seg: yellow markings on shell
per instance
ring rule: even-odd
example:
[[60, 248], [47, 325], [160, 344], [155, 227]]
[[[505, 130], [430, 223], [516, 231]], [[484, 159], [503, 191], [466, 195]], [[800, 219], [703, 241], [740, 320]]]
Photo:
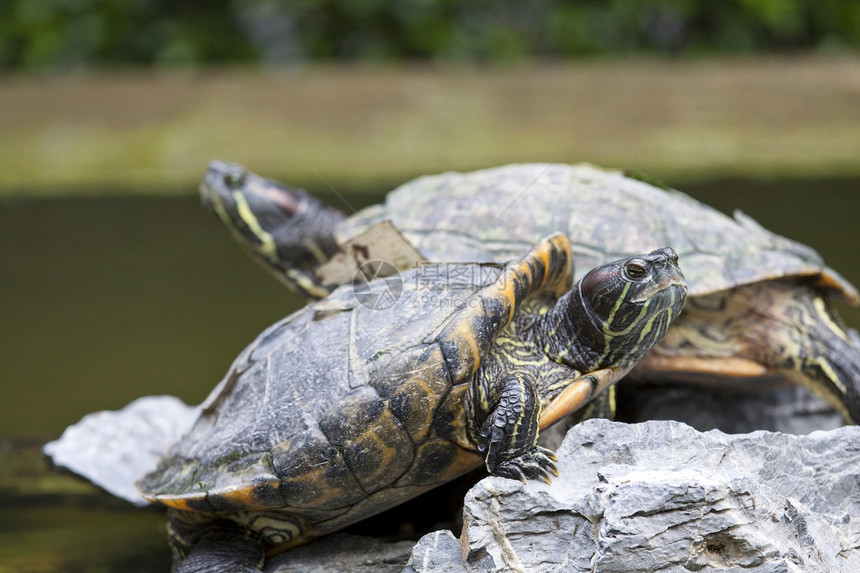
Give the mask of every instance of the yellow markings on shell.
[[214, 493], [229, 499], [233, 502], [238, 502], [243, 508], [256, 508], [258, 503], [255, 486], [244, 486], [240, 487], [227, 488], [214, 492]]
[[397, 448], [387, 445], [375, 431], [369, 436], [369, 440], [375, 443], [382, 458], [375, 473], [368, 477], [368, 481], [373, 481], [379, 478], [391, 464], [398, 454]]
[[[523, 259], [507, 267], [502, 274], [502, 279], [497, 287], [497, 295], [505, 298], [508, 303], [508, 314], [506, 322], [510, 322], [516, 310], [516, 287], [518, 282], [522, 282], [524, 287], [523, 292], [525, 298], [536, 292], [546, 292], [550, 294], [562, 294], [566, 289], [570, 273], [569, 243], [564, 235], [558, 234], [542, 242]], [[561, 268], [553, 269], [552, 264], [552, 255], [555, 250], [564, 255], [565, 263]], [[540, 260], [543, 267], [539, 283], [531, 265], [527, 261], [535, 258]]]
[[837, 273], [831, 269], [827, 269], [815, 275], [816, 285], [833, 290], [839, 294], [849, 305], [854, 306], [860, 305], [860, 296], [854, 286], [849, 283]]
[[196, 501], [201, 502], [205, 500], [206, 496], [206, 492], [202, 492], [195, 494], [185, 494], [180, 496], [174, 495], [167, 495], [145, 496], [148, 501], [156, 503], [175, 509], [185, 511], [199, 511], [189, 506], [189, 502]]
[[[475, 446], [469, 436], [469, 422], [467, 418], [467, 408], [464, 406], [465, 396], [469, 385], [465, 383], [452, 388], [445, 401], [439, 407], [440, 410], [444, 408], [452, 415], [451, 426], [452, 430], [452, 434], [444, 437], [450, 440], [461, 448], [468, 450], [475, 450]], [[486, 400], [486, 396], [482, 396], [482, 400]], [[487, 404], [486, 409], [490, 408]]]
[[285, 480], [284, 484], [293, 483], [297, 483], [300, 485], [311, 483], [319, 486], [316, 491], [322, 492], [317, 497], [310, 501], [299, 505], [297, 504], [293, 507], [306, 508], [311, 508], [327, 504], [331, 501], [342, 497], [345, 492], [344, 488], [335, 488], [326, 477], [325, 473], [329, 466], [326, 464], [298, 476]]
[[448, 475], [459, 475], [467, 471], [480, 465], [482, 461], [482, 457], [472, 451], [458, 448], [456, 458], [448, 467], [449, 470]]
[[277, 489], [280, 485], [279, 480], [274, 479], [264, 483], [257, 483], [253, 485], [224, 487], [205, 492], [188, 493], [179, 495], [166, 495], [144, 496], [148, 501], [184, 511], [202, 511], [188, 505], [195, 502], [204, 503], [210, 495], [223, 498], [239, 506], [249, 509], [264, 509], [257, 496], [258, 487], [268, 486]]
[[275, 264], [278, 261], [277, 248], [273, 237], [261, 227], [257, 219], [250, 208], [244, 195], [238, 191], [234, 191], [232, 194], [237, 206], [238, 213], [249, 228], [260, 241], [260, 245], [254, 248], [264, 257]]
[[[500, 323], [497, 327], [497, 332], [502, 331], [511, 321], [517, 309], [517, 305], [523, 301], [517, 299], [517, 286], [522, 286], [521, 293], [524, 300], [532, 294], [543, 290], [548, 279], [553, 279], [553, 288], [557, 287], [568, 279], [567, 273], [556, 272], [550, 267], [553, 250], [570, 251], [565, 237], [559, 234], [548, 241], [543, 242], [523, 259], [507, 267], [493, 285], [478, 293], [477, 298], [485, 296], [499, 300], [505, 306], [506, 316], [500, 316]], [[464, 316], [458, 319], [459, 323], [445, 334], [445, 340], [455, 343], [458, 354], [471, 353], [471, 362], [467, 361], [470, 375], [474, 375], [479, 367], [481, 360], [481, 350], [478, 345], [478, 338], [472, 329], [470, 317]], [[536, 278], [527, 260], [540, 259], [544, 265], [540, 285], [535, 284]], [[569, 255], [565, 259], [567, 263], [562, 270], [569, 270]], [[476, 317], [481, 310], [475, 310], [473, 316]], [[461, 360], [461, 366], [466, 366]]]
[[499, 295], [505, 298], [507, 303], [507, 316], [504, 323], [510, 323], [516, 310], [516, 298], [515, 279], [508, 277], [519, 276], [515, 272], [510, 275], [506, 272], [502, 272], [505, 279], [499, 286]]
[[[435, 487], [482, 465], [484, 461], [483, 456], [477, 452], [475, 446], [470, 444], [467, 448], [458, 447], [446, 438], [438, 438], [423, 443], [418, 446], [415, 465], [399, 481], [394, 484], [394, 489], [403, 491], [410, 487], [419, 487], [425, 491], [431, 487]], [[419, 483], [414, 481], [416, 477], [415, 468], [423, 465], [426, 471], [426, 461], [436, 459], [433, 475], [429, 480], [423, 478]], [[433, 454], [442, 453], [441, 459]]]
[[471, 328], [469, 321], [463, 321], [456, 327], [452, 333], [459, 352], [462, 356], [462, 352], [468, 350], [472, 359], [468, 362], [469, 366], [469, 375], [474, 375], [477, 371], [480, 365], [481, 359], [480, 349], [478, 347], [475, 335]]
[[[423, 418], [417, 424], [410, 414], [409, 420], [401, 420], [413, 441], [420, 441], [426, 438], [431, 429], [433, 417], [438, 406], [437, 390], [427, 382], [424, 378], [418, 377], [412, 377], [402, 386], [409, 392], [413, 393], [412, 388], [416, 387], [422, 391], [425, 398], [421, 407], [423, 411]], [[415, 412], [417, 408], [411, 408], [410, 413]]]
[[536, 285], [539, 291], [546, 281], [547, 281], [550, 269], [550, 258], [551, 248], [543, 248], [538, 251], [538, 255], [543, 265], [544, 272], [542, 278], [541, 276], [540, 284]]
[[[257, 496], [257, 492], [259, 487], [263, 486], [262, 482], [257, 484], [244, 486], [233, 486], [215, 489], [209, 492], [211, 496], [218, 496], [237, 504], [246, 509], [261, 509], [265, 507], [260, 502]], [[265, 484], [276, 490], [280, 485], [280, 480], [270, 480]]]
[[375, 449], [379, 454], [381, 458], [379, 463], [376, 467], [376, 471], [369, 475], [355, 475], [363, 485], [379, 485], [378, 483], [374, 483], [388, 471], [390, 465], [398, 458], [398, 449], [394, 446], [387, 444], [380, 435], [380, 430], [386, 434], [386, 428], [395, 427], [397, 426], [393, 415], [387, 407], [383, 412], [377, 419], [373, 421], [374, 427], [368, 430], [357, 439], [352, 441], [349, 446], [356, 444], [363, 444], [365, 450], [372, 451], [369, 445], [375, 445]]

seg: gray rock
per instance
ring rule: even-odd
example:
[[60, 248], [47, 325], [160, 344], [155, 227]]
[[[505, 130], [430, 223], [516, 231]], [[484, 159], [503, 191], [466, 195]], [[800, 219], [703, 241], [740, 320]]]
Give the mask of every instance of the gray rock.
[[[737, 434], [763, 430], [796, 434], [807, 434], [814, 431], [835, 429], [845, 424], [842, 416], [823, 400], [801, 386], [786, 387], [743, 393], [725, 388], [666, 384], [649, 384], [626, 378], [617, 388], [618, 420], [633, 423], [654, 420], [673, 420], [685, 423], [700, 431], [718, 429], [724, 432]], [[541, 432], [541, 445], [557, 451], [571, 425], [563, 422]]]
[[267, 560], [264, 573], [400, 573], [409, 556], [413, 543], [407, 542], [385, 543], [369, 537], [346, 534], [336, 534], [317, 540], [312, 543], [275, 556]]
[[148, 506], [148, 502], [142, 498], [135, 485], [139, 478], [156, 468], [159, 458], [180, 437], [189, 429], [197, 414], [197, 408], [188, 406], [174, 396], [148, 396], [135, 400], [121, 410], [95, 412], [87, 415], [76, 424], [68, 427], [60, 438], [45, 445], [43, 451], [56, 466], [64, 468], [83, 477], [117, 497], [124, 499], [137, 506]]
[[410, 559], [402, 573], [466, 573], [461, 556], [460, 543], [448, 529], [433, 532], [422, 537], [412, 550]]
[[[678, 422], [653, 422], [631, 425], [593, 419], [572, 429], [559, 451], [560, 476], [550, 485], [532, 481], [526, 484], [499, 478], [486, 478], [467, 494], [461, 543], [466, 550], [465, 569], [471, 572], [520, 571], [626, 572], [633, 571], [739, 571], [760, 573], [782, 571], [860, 572], [860, 427], [853, 426], [801, 436], [764, 432], [730, 436], [717, 431], [702, 433]], [[422, 573], [447, 570], [424, 568]]]
[[[561, 475], [549, 486], [532, 480], [526, 484], [500, 478], [485, 478], [466, 495], [463, 533], [459, 542], [448, 530], [425, 535], [413, 548], [409, 541], [393, 544], [347, 534], [335, 535], [269, 559], [266, 573], [309, 571], [402, 571], [406, 573], [447, 573], [513, 571], [684, 572], [693, 570], [754, 573], [815, 571], [844, 573], [860, 571], [860, 427], [852, 426], [802, 436], [765, 432], [729, 436], [718, 431], [701, 433], [682, 423], [655, 421], [632, 425], [593, 419], [572, 428], [558, 452]], [[119, 497], [143, 505], [133, 483], [154, 467], [160, 455], [188, 428], [197, 411], [173, 397], [145, 397], [116, 412], [90, 414], [43, 449], [55, 463], [85, 477]], [[821, 423], [830, 414], [803, 396], [786, 394], [786, 401], [766, 401], [770, 406], [795, 413], [777, 412], [773, 420], [806, 411], [811, 425]], [[677, 413], [691, 403], [699, 413], [723, 417], [721, 405], [664, 392], [654, 405], [673, 404]], [[749, 420], [761, 420], [761, 412], [751, 408]], [[734, 415], [747, 406], [734, 402]], [[742, 414], [734, 429], [746, 427]], [[707, 425], [707, 418], [697, 414], [697, 423]]]

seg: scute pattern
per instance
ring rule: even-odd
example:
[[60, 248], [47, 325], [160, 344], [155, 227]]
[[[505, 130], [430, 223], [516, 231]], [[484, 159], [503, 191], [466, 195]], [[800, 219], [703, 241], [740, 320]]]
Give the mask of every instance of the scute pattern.
[[297, 436], [274, 447], [273, 454], [275, 469], [280, 479], [280, 488], [283, 498], [283, 504], [274, 507], [282, 507], [335, 509], [354, 502], [364, 496], [359, 482], [344, 461], [342, 452], [330, 442], [323, 432], [318, 429]]
[[391, 362], [384, 370], [379, 372], [370, 382], [381, 398], [387, 402], [393, 416], [415, 443], [424, 440], [430, 432], [434, 414], [450, 389], [452, 383], [450, 379], [438, 344], [413, 349], [404, 353]]

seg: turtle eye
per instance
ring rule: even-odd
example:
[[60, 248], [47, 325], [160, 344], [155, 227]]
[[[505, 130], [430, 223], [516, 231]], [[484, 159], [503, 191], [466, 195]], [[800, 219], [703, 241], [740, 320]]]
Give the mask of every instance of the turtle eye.
[[638, 280], [643, 278], [646, 276], [647, 272], [644, 266], [638, 263], [632, 262], [625, 265], [624, 269], [624, 273], [628, 279], [633, 280]]
[[245, 182], [245, 172], [232, 172], [224, 175], [224, 182], [228, 188], [232, 189], [236, 189], [243, 186]]

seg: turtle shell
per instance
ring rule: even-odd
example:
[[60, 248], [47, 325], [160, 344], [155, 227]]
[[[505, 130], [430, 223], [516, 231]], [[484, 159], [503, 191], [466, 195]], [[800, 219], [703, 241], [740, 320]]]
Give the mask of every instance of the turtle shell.
[[822, 284], [839, 292], [851, 303], [859, 301], [856, 289], [830, 268], [812, 248], [770, 232], [739, 211], [732, 218], [675, 190], [661, 189], [618, 172], [587, 165], [539, 164], [515, 164], [465, 173], [451, 172], [417, 178], [389, 193], [384, 203], [362, 210], [335, 228], [341, 243], [381, 221], [388, 219], [427, 260], [453, 261], [510, 260], [542, 236], [561, 231], [570, 238], [577, 280], [595, 266], [671, 244], [678, 254], [688, 285], [688, 296], [699, 296], [755, 282], [793, 276], [817, 276]]
[[[561, 235], [543, 242], [516, 266], [480, 265], [430, 266], [356, 286], [348, 284], [268, 328], [237, 358], [226, 376], [200, 407], [200, 415], [190, 431], [138, 485], [146, 499], [178, 509], [208, 512], [249, 512], [248, 520], [263, 519], [278, 525], [267, 541], [296, 543], [332, 531], [419, 494], [482, 464], [468, 431], [462, 396], [499, 330], [506, 326], [521, 302], [535, 293], [555, 298], [570, 287], [569, 246]], [[251, 527], [265, 531], [265, 526], [248, 522]]]

